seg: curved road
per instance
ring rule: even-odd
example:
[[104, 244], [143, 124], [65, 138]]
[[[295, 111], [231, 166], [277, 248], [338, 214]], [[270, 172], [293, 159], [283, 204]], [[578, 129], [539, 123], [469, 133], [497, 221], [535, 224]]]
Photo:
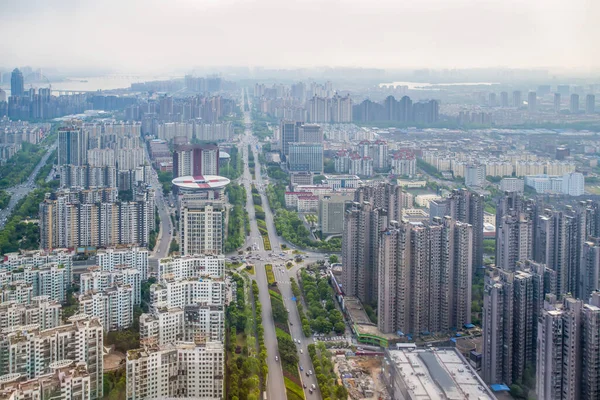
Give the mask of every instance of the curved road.
[[[299, 339], [301, 344], [297, 344], [299, 359], [299, 364], [305, 369], [300, 374], [302, 381], [306, 386], [305, 395], [306, 399], [322, 399], [317, 388], [311, 396], [308, 389], [313, 385], [317, 386], [315, 375], [306, 376], [306, 372], [314, 369], [307, 350], [308, 344], [313, 343], [313, 339], [304, 337], [296, 304], [291, 300], [293, 296], [290, 283], [290, 276], [299, 270], [297, 266], [288, 271], [285, 267], [275, 267], [285, 262], [276, 256], [280, 251], [281, 241], [275, 230], [273, 214], [269, 206], [262, 177], [258, 155], [256, 148], [259, 144], [257, 138], [252, 135], [250, 112], [244, 111], [245, 132], [240, 142], [244, 165], [244, 172], [241, 178], [242, 184], [246, 187], [247, 199], [246, 208], [249, 214], [251, 226], [248, 244], [257, 243], [259, 250], [252, 253], [261, 257], [262, 261], [255, 262], [256, 272], [256, 279], [259, 289], [259, 296], [262, 306], [262, 321], [264, 328], [265, 344], [267, 348], [267, 362], [269, 369], [267, 388], [268, 399], [285, 399], [286, 395], [281, 364], [274, 359], [278, 353], [275, 329], [270, 300], [268, 284], [264, 265], [268, 263], [272, 264], [278, 285], [286, 307], [289, 311], [290, 332], [294, 340]], [[272, 246], [272, 251], [264, 250], [262, 239], [257, 226], [252, 199], [251, 186], [253, 182], [261, 196], [269, 238]], [[248, 165], [248, 145], [250, 145], [254, 156], [256, 177], [253, 181]], [[307, 253], [307, 261], [323, 258], [323, 254], [315, 253]]]

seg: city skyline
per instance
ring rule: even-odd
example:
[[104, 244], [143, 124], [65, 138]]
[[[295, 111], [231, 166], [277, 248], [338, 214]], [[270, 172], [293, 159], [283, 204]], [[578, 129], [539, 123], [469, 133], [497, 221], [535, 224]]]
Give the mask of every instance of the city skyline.
[[[156, 0], [152, 2], [129, 1], [124, 3], [113, 1], [98, 3], [64, 0], [50, 5], [38, 0], [10, 1], [3, 6], [0, 22], [7, 32], [19, 30], [23, 34], [0, 44], [5, 65], [48, 65], [72, 68], [117, 68], [123, 71], [173, 71], [189, 65], [216, 66], [265, 66], [283, 68], [316, 66], [398, 68], [483, 68], [509, 65], [518, 68], [550, 67], [588, 72], [600, 65], [600, 57], [593, 49], [593, 37], [600, 37], [600, 28], [592, 21], [600, 12], [599, 3], [582, 0], [565, 3], [557, 0], [527, 2], [493, 0], [483, 3], [470, 0], [449, 3], [441, 0], [430, 0], [409, 5], [385, 0], [367, 6], [359, 2], [306, 1], [283, 5], [272, 0], [263, 0], [249, 4], [232, 1], [204, 1], [178, 0], [166, 6]], [[289, 18], [309, 23], [312, 29], [290, 29]], [[127, 35], [138, 35], [145, 38], [132, 47]], [[201, 45], [201, 51], [188, 51], [195, 41]], [[25, 19], [32, 28], [26, 31], [20, 29]], [[322, 40], [337, 32], [337, 40]], [[60, 43], [60, 57], [56, 57], [56, 44]], [[104, 29], [106, 21], [111, 21], [110, 29]]]

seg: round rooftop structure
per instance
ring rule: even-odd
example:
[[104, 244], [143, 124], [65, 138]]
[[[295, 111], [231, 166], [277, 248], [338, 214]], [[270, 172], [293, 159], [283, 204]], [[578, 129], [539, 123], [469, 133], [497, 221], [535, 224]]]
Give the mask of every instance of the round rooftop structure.
[[213, 175], [204, 175], [202, 176], [184, 176], [173, 179], [172, 183], [184, 192], [193, 192], [209, 190], [220, 190], [225, 188], [230, 183], [229, 179], [221, 176]]
[[220, 150], [219, 153], [219, 160], [229, 160], [231, 157], [229, 153]]

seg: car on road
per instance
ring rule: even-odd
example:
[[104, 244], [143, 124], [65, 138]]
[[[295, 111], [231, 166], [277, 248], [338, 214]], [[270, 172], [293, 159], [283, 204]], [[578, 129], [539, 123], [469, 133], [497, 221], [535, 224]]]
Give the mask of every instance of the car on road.
[[303, 354], [303, 349], [300, 349], [300, 353]]
[[278, 362], [279, 360], [279, 358], [276, 354], [275, 359], [275, 361]]
[[300, 371], [303, 371], [303, 367], [300, 365], [299, 367]]
[[303, 384], [303, 388], [306, 389], [307, 387], [307, 385], [305, 384]]
[[312, 375], [313, 374], [312, 370], [307, 371], [309, 372], [309, 375]]
[[312, 384], [311, 387], [312, 390], [315, 390], [316, 388], [315, 384]]

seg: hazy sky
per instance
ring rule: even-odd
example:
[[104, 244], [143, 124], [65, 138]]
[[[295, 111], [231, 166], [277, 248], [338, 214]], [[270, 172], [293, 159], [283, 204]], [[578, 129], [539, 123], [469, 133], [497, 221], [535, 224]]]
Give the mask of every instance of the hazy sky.
[[266, 66], [274, 67], [345, 66], [390, 68], [419, 67], [556, 67], [589, 70], [600, 65], [598, 43], [600, 36], [600, 0], [243, 0], [0, 0], [0, 66], [26, 65], [52, 67], [106, 67], [121, 71], [164, 71], [206, 65]]

